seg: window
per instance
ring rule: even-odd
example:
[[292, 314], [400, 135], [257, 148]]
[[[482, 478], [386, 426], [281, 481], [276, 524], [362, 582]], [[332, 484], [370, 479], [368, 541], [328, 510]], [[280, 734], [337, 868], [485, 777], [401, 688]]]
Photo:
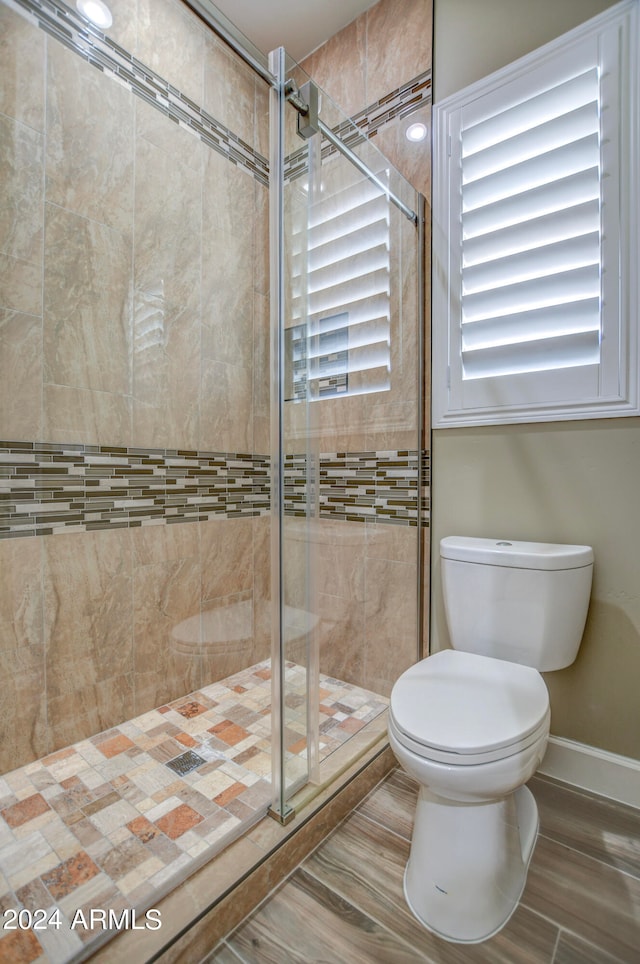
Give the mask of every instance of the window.
[[638, 414], [638, 246], [637, 242], [638, 98], [638, 0], [629, 0], [434, 107], [435, 153], [434, 174], [433, 427]]

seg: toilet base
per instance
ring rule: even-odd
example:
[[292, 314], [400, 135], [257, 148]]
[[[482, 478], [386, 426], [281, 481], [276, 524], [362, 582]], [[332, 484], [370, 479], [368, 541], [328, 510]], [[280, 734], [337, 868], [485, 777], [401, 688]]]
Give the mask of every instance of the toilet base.
[[525, 886], [529, 862], [534, 848], [538, 829], [537, 805], [531, 792], [524, 785], [504, 798], [486, 803], [462, 803], [437, 797], [422, 785], [418, 800], [410, 856], [405, 872], [404, 887], [406, 901], [414, 916], [428, 929], [444, 939], [453, 942], [478, 943], [491, 937], [505, 925], [517, 906]]

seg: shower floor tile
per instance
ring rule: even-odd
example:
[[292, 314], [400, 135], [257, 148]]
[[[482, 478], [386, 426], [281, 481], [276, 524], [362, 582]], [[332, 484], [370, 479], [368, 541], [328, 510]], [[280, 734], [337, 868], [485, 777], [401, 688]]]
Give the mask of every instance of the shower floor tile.
[[[269, 660], [4, 775], [0, 780], [0, 908], [4, 927], [0, 932], [0, 960], [65, 962], [85, 953], [88, 944], [105, 935], [100, 919], [91, 928], [89, 910], [143, 911], [261, 818], [271, 801], [271, 674]], [[350, 684], [320, 675], [320, 761], [387, 708], [388, 700]], [[306, 672], [301, 666], [286, 663], [285, 732], [290, 772], [302, 774], [306, 767]], [[46, 912], [47, 925], [42, 929], [6, 931], [14, 912]]]

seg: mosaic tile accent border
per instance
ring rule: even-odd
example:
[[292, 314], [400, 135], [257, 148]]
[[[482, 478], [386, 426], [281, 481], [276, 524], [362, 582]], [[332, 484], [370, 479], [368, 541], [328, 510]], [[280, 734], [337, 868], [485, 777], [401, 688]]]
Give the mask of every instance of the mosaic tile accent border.
[[215, 150], [235, 165], [243, 168], [262, 184], [268, 185], [268, 160], [197, 104], [83, 18], [70, 7], [58, 0], [13, 0], [28, 13], [31, 21], [99, 70], [109, 74], [139, 97]]
[[[77, 926], [79, 920], [91, 921], [90, 908], [112, 910], [117, 919], [136, 913], [143, 928], [146, 908], [155, 907], [160, 898], [264, 816], [271, 799], [271, 668], [268, 660], [0, 777], [0, 896], [3, 914], [43, 908], [49, 918], [57, 911], [60, 927], [0, 932], [0, 960], [19, 962], [48, 960], [60, 963], [83, 960], [110, 936], [98, 919], [93, 926]], [[320, 674], [319, 754], [322, 761], [386, 709], [389, 701], [366, 690]], [[306, 770], [306, 670], [289, 661], [285, 665], [287, 701], [288, 766], [297, 765], [301, 773]]]
[[[395, 450], [382, 452], [327, 453], [319, 455], [317, 476], [307, 474], [306, 455], [287, 455], [285, 463], [284, 506], [286, 515], [305, 516], [310, 487], [317, 490], [318, 516], [356, 522], [398, 524], [416, 526], [418, 511], [418, 451]], [[423, 524], [428, 524], [428, 498], [423, 491], [422, 508]], [[424, 453], [423, 468], [428, 468], [428, 454]]]
[[430, 473], [430, 452], [423, 449], [422, 454], [421, 505], [421, 523], [424, 528], [430, 526], [430, 484], [431, 480]]
[[62, 531], [112, 528], [263, 515], [269, 511], [270, 501], [269, 457], [256, 455], [136, 448], [20, 442], [0, 442], [0, 538], [36, 535], [50, 535]]
[[[120, 528], [267, 515], [270, 510], [270, 457], [252, 454], [114, 447], [56, 443], [0, 442], [0, 538], [53, 535], [62, 532]], [[306, 516], [317, 503], [319, 516], [357, 522], [417, 525], [418, 452], [406, 451], [320, 454], [316, 478], [308, 478], [306, 455], [286, 455], [284, 475], [284, 506], [287, 516]], [[429, 525], [429, 452], [422, 453], [422, 525]]]
[[[428, 70], [409, 81], [335, 127], [333, 131], [347, 147], [353, 148], [367, 139], [372, 139], [384, 125], [397, 118], [404, 118], [426, 104], [431, 103], [432, 83], [432, 70]], [[307, 172], [308, 164], [308, 148], [306, 146], [288, 156], [285, 160], [285, 180], [292, 180]], [[323, 142], [321, 154], [323, 160], [337, 151], [329, 142]]]
[[417, 505], [418, 452], [395, 451], [391, 452], [350, 453], [331, 455], [321, 455], [319, 469], [319, 497], [320, 515], [350, 521], [372, 519], [412, 525], [416, 525]]
[[[266, 515], [270, 510], [270, 458], [261, 455], [29, 442], [0, 442], [0, 538], [55, 534], [62, 532], [133, 527]], [[418, 452], [406, 451], [326, 453], [319, 456], [317, 478], [308, 478], [306, 455], [286, 455], [284, 477], [284, 506], [287, 516], [304, 516], [314, 511], [306, 506], [309, 499], [318, 506], [319, 516], [357, 522], [417, 525]], [[422, 525], [429, 525], [429, 452], [423, 452]]]

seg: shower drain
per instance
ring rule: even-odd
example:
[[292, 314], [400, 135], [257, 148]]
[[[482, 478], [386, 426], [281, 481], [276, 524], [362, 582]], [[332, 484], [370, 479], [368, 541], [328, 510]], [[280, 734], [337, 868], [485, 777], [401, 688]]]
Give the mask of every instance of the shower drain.
[[180, 775], [184, 775], [202, 765], [206, 762], [201, 756], [191, 750], [189, 750], [165, 764], [175, 772]]

